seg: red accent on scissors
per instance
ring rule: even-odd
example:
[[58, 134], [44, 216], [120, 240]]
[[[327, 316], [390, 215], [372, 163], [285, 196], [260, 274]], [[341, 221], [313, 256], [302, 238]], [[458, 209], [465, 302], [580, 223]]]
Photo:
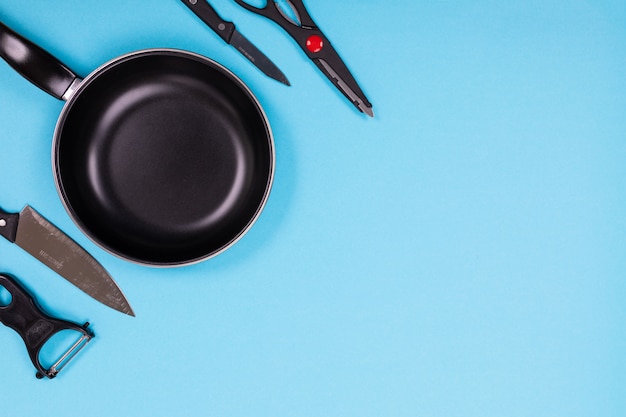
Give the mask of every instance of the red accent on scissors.
[[312, 35], [307, 39], [306, 44], [306, 46], [309, 51], [313, 53], [317, 53], [321, 51], [322, 50], [324, 46], [324, 42], [322, 38], [320, 36], [316, 35]]

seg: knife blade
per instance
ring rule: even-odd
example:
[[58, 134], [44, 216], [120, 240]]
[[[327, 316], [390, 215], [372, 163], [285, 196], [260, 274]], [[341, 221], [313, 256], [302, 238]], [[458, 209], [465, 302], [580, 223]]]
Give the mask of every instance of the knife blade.
[[290, 83], [287, 78], [277, 66], [264, 54], [237, 30], [232, 22], [223, 20], [211, 5], [205, 0], [181, 0], [190, 10], [222, 38], [224, 41], [232, 46], [266, 75], [290, 87]]
[[77, 243], [51, 223], [35, 210], [27, 205], [18, 213], [8, 213], [0, 209], [0, 235], [23, 249], [31, 255], [87, 294], [98, 301], [114, 309], [131, 316], [136, 316], [121, 290], [102, 265]]

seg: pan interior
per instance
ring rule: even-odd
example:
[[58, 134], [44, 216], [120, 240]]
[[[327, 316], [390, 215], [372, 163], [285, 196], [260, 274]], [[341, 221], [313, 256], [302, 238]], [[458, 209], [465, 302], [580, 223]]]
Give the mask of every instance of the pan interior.
[[97, 75], [89, 78], [66, 107], [58, 126], [56, 142], [56, 167], [60, 191], [66, 205], [83, 230], [94, 240], [113, 253], [140, 263], [174, 265], [202, 259], [219, 252], [239, 238], [257, 217], [267, 197], [273, 173], [273, 146], [266, 120], [256, 101], [238, 80], [210, 61], [181, 52], [152, 51], [127, 57], [101, 69]]

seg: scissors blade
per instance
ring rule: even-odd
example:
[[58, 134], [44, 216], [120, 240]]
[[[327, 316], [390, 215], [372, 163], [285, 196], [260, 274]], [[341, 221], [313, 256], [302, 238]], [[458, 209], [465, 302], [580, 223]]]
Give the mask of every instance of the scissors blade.
[[246, 38], [241, 33], [235, 29], [230, 39], [229, 44], [232, 46], [266, 75], [290, 87], [290, 83], [285, 75], [274, 63]]
[[324, 59], [312, 59], [320, 69], [347, 98], [362, 112], [373, 118], [374, 116], [373, 107], [367, 100], [364, 95], [353, 90], [333, 69]]

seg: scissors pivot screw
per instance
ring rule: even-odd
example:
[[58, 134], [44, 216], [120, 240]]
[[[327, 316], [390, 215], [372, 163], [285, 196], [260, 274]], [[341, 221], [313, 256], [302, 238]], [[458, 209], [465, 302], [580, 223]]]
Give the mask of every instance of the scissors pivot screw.
[[320, 36], [316, 35], [311, 35], [306, 41], [306, 46], [309, 51], [313, 53], [317, 53], [321, 51], [322, 50], [324, 46], [324, 42], [322, 38]]

